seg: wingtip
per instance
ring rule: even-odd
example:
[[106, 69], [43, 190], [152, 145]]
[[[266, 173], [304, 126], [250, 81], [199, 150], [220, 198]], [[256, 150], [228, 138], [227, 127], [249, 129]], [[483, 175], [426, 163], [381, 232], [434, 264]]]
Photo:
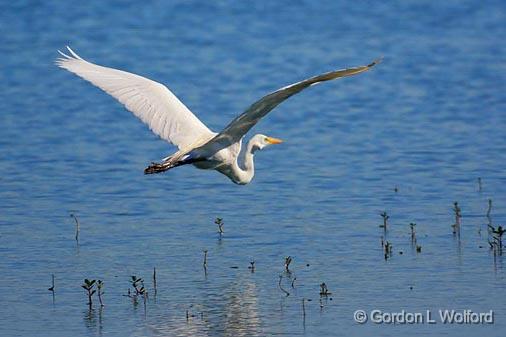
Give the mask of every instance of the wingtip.
[[383, 56], [382, 56], [378, 58], [374, 60], [374, 61], [367, 65], [368, 68], [370, 68], [382, 62], [384, 58]]
[[82, 58], [73, 51], [70, 47], [70, 46], [67, 45], [66, 47], [67, 49], [73, 57], [77, 59], [82, 60]]
[[55, 65], [59, 67], [63, 67], [63, 66], [67, 60], [72, 59], [68, 55], [64, 53], [60, 50], [57, 50], [57, 51], [60, 55], [60, 57], [57, 57], [54, 62]]
[[60, 50], [57, 50], [58, 53], [62, 56], [66, 58], [70, 58], [71, 57]]
[[66, 53], [61, 51], [62, 50], [57, 50], [57, 51], [62, 57], [57, 59], [57, 62], [61, 62], [63, 61], [75, 59], [80, 60], [84, 60], [78, 55], [67, 45], [66, 48], [69, 54]]

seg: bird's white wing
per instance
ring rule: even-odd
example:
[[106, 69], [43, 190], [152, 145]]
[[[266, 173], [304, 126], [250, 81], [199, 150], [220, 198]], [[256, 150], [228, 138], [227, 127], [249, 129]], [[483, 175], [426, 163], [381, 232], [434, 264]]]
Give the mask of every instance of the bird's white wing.
[[236, 118], [217, 135], [207, 143], [200, 148], [205, 151], [210, 149], [217, 150], [227, 147], [234, 143], [239, 141], [260, 119], [266, 115], [278, 105], [285, 100], [294, 95], [311, 86], [322, 82], [353, 75], [359, 74], [368, 70], [380, 62], [380, 60], [376, 60], [368, 65], [333, 71], [318, 75], [284, 87], [265, 96], [249, 107], [246, 111]]
[[186, 149], [203, 139], [210, 139], [215, 133], [211, 132], [168, 88], [161, 84], [138, 75], [119, 70], [96, 65], [85, 60], [80, 57], [67, 46], [70, 56], [59, 51], [62, 56], [55, 61], [58, 66], [72, 72], [108, 93], [120, 102], [130, 111], [148, 125], [155, 134], [175, 145], [180, 149]]

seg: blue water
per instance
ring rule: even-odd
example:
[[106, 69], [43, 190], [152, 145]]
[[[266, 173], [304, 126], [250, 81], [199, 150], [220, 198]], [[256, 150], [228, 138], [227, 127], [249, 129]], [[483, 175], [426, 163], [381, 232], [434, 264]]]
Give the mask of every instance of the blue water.
[[[231, 2], [156, 1], [149, 4], [93, 1], [76, 4], [61, 2], [1, 1], [0, 10], [0, 336], [230, 336], [300, 335], [315, 336], [388, 336], [392, 335], [503, 336], [506, 325], [506, 280], [504, 256], [494, 256], [487, 243], [487, 199], [493, 199], [492, 225], [506, 223], [506, 62], [506, 5], [501, 1], [323, 1]], [[367, 73], [314, 87], [283, 103], [252, 130], [286, 140], [284, 144], [267, 149], [256, 156], [256, 176], [250, 185], [236, 186], [219, 173], [182, 167], [157, 176], [143, 176], [144, 166], [174, 151], [105, 93], [53, 65], [57, 52], [68, 44], [89, 61], [138, 73], [165, 84], [216, 132], [258, 98], [282, 86], [328, 70], [365, 64], [382, 55], [385, 61]], [[352, 315], [357, 309], [391, 312], [450, 309], [495, 312], [494, 324], [356, 324]], [[89, 311], [81, 284], [84, 278], [99, 278], [105, 281], [104, 307]], [[143, 277], [150, 296], [145, 306], [125, 296], [131, 275]], [[380, 212], [386, 210], [390, 216], [387, 238], [393, 245], [393, 256], [385, 261], [381, 244]], [[453, 202], [458, 201], [463, 214], [460, 240], [452, 234]], [[409, 222], [415, 222], [420, 253], [416, 253], [410, 239]], [[81, 223], [80, 245], [75, 245], [72, 212]], [[226, 234], [219, 240], [215, 217], [224, 218]], [[325, 282], [333, 295], [320, 301], [319, 284]], [[292, 256], [291, 274], [284, 272], [284, 256]], [[157, 293], [155, 298], [151, 272], [157, 267]], [[208, 251], [207, 273], [202, 269], [203, 249]], [[287, 297], [278, 287], [280, 275], [282, 287], [291, 293]], [[55, 295], [48, 292], [55, 274]], [[254, 274], [247, 268], [254, 259], [256, 266]], [[482, 177], [482, 191], [478, 190], [477, 178]]]

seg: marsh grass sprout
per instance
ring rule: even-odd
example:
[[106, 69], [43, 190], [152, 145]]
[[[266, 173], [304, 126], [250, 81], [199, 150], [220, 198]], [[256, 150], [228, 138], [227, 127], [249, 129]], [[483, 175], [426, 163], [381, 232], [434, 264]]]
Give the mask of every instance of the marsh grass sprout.
[[79, 243], [79, 238], [80, 228], [80, 224], [78, 219], [72, 212], [70, 215], [74, 220], [76, 225], [75, 240], [78, 245]]
[[54, 293], [55, 289], [55, 278], [54, 274], [50, 275], [52, 276], [52, 285], [49, 289], [48, 287], [48, 290]]
[[390, 218], [385, 210], [384, 212], [380, 213], [380, 215], [383, 219], [383, 224], [381, 225], [379, 225], [379, 227], [384, 229], [385, 232], [387, 230], [388, 220]]
[[487, 210], [486, 217], [490, 219], [491, 212], [492, 208], [492, 199], [488, 199], [488, 206]]
[[135, 292], [136, 293], [132, 295], [132, 294], [129, 288], [128, 291], [128, 297], [132, 298], [134, 306], [134, 307], [137, 306], [138, 302], [138, 297], [142, 297], [143, 301], [144, 312], [145, 316], [147, 312], [147, 308], [146, 304], [148, 297], [148, 292], [144, 285], [144, 280], [134, 275], [132, 275], [130, 281], [131, 285]]
[[154, 267], [153, 270], [153, 280], [154, 296], [158, 295], [157, 294], [157, 284], [156, 271], [156, 267]]
[[453, 234], [458, 234], [459, 238], [460, 237], [461, 221], [462, 216], [461, 209], [459, 206], [457, 200], [456, 202], [455, 200], [453, 209], [455, 217], [455, 222], [452, 226], [452, 230]]
[[131, 285], [135, 292], [134, 297], [141, 295], [143, 296], [148, 293], [144, 286], [144, 280], [141, 278], [136, 277], [138, 276], [132, 275], [130, 281]]
[[412, 243], [416, 243], [416, 230], [415, 232], [416, 223], [410, 223], [411, 235], [411, 241]]
[[88, 304], [90, 311], [92, 308], [92, 297], [96, 292], [95, 288], [96, 280], [93, 280], [85, 279], [83, 284], [80, 286], [87, 291], [88, 300]]
[[203, 251], [204, 255], [203, 264], [204, 269], [207, 269], [207, 255], [208, 251], [206, 250]]
[[220, 236], [221, 237], [224, 233], [224, 223], [222, 218], [217, 217], [214, 222], [214, 223], [218, 225], [218, 232]]
[[489, 225], [490, 229], [490, 233], [491, 232], [493, 236], [493, 240], [491, 243], [489, 239], [489, 244], [493, 249], [494, 247], [494, 253], [496, 249], [500, 256], [501, 254], [502, 256], [502, 252], [503, 244], [502, 239], [503, 235], [506, 231], [500, 224], [496, 229], [494, 226]]
[[55, 302], [55, 278], [54, 274], [51, 274], [52, 283], [50, 284], [52, 284], [50, 288], [48, 288], [48, 291], [51, 291], [52, 295], [52, 301], [54, 306]]
[[292, 260], [293, 260], [291, 256], [287, 256], [286, 258], [285, 256], [284, 268], [285, 266], [285, 271], [288, 273], [290, 273], [289, 266], [291, 264]]
[[104, 282], [102, 280], [98, 280], [96, 284], [97, 284], [97, 293], [99, 301], [99, 302], [102, 308], [104, 306], [102, 296], [104, 293], [103, 289], [104, 285]]
[[329, 292], [329, 291], [327, 286], [325, 282], [324, 282], [320, 284], [320, 296], [325, 296], [325, 297], [330, 295], [333, 293]]

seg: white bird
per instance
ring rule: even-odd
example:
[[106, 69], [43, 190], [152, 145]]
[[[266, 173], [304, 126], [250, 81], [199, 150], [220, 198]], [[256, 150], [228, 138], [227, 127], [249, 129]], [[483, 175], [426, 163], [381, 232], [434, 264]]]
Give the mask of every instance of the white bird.
[[248, 184], [254, 176], [254, 163], [253, 159], [255, 152], [273, 144], [280, 144], [282, 140], [260, 134], [253, 136], [247, 144], [246, 148], [242, 150], [242, 138], [263, 117], [286, 99], [312, 85], [322, 82], [365, 72], [378, 63], [379, 59], [365, 66], [332, 71], [300, 81], [277, 90], [263, 97], [252, 105], [243, 113], [230, 122], [221, 132], [215, 133], [207, 127], [164, 85], [146, 78], [127, 72], [94, 64], [83, 59], [67, 46], [70, 55], [57, 51], [63, 56], [56, 60], [56, 65], [69, 71], [90, 82], [118, 100], [130, 111], [148, 125], [153, 132], [163, 139], [177, 146], [179, 150], [173, 154], [163, 159], [161, 163], [154, 163], [145, 169], [144, 174], [159, 173], [181, 165], [191, 164], [201, 169], [214, 169], [225, 175], [237, 184]]

